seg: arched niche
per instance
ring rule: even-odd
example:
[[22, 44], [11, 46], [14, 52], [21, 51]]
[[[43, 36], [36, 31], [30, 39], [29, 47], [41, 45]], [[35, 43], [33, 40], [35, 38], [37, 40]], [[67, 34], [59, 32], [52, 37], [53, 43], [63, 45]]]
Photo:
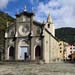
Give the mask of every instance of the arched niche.
[[41, 50], [41, 46], [40, 45], [36, 45], [35, 48], [35, 58], [36, 60], [40, 60], [41, 58], [41, 53], [42, 55]]
[[9, 60], [14, 60], [15, 58], [15, 47], [11, 46], [9, 48]]

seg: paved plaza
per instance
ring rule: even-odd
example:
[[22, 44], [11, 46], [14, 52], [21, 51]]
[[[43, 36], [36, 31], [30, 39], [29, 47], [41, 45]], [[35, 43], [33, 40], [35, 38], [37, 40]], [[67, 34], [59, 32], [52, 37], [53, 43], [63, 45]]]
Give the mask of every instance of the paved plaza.
[[59, 64], [33, 64], [25, 63], [19, 62], [21, 63], [6, 63], [2, 64], [1, 62], [0, 67], [0, 75], [75, 75], [75, 64], [68, 64], [70, 63], [66, 64], [63, 63]]

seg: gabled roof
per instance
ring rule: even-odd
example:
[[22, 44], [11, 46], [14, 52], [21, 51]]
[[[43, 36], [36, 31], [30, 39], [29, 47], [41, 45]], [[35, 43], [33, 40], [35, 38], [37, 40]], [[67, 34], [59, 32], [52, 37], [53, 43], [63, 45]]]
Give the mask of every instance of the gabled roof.
[[33, 24], [37, 25], [38, 26], [44, 26], [45, 24], [40, 22], [34, 21], [33, 20]]
[[31, 12], [24, 11], [18, 14], [16, 14], [16, 17], [20, 17], [21, 15], [25, 15], [29, 17], [33, 16], [34, 14], [35, 13]]
[[51, 35], [55, 40], [60, 41], [54, 36], [45, 28], [45, 31]]
[[[22, 15], [26, 15], [28, 17], [34, 16], [34, 14], [35, 13], [31, 12], [24, 11], [18, 14], [16, 14], [16, 17], [20, 17]], [[34, 21], [36, 20], [33, 20], [33, 24], [38, 25], [36, 26], [44, 27], [45, 24], [40, 22]], [[15, 25], [16, 25], [15, 21], [14, 24], [9, 25], [8, 28], [9, 29]]]

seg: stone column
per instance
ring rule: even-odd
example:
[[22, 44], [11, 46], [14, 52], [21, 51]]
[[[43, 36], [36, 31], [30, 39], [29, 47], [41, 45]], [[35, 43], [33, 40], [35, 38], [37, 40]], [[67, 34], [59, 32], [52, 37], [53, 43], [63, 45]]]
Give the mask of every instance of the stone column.
[[33, 50], [35, 49], [31, 50], [31, 60], [35, 60], [35, 50]]
[[10, 50], [6, 49], [5, 50], [5, 60], [9, 60], [9, 52], [8, 51]]
[[7, 44], [8, 40], [5, 40], [5, 60], [9, 60], [9, 53], [8, 42]]
[[18, 39], [16, 39], [15, 44], [15, 60], [18, 60]]
[[34, 42], [33, 44], [34, 39], [32, 39], [31, 42], [31, 60], [35, 60], [35, 51]]

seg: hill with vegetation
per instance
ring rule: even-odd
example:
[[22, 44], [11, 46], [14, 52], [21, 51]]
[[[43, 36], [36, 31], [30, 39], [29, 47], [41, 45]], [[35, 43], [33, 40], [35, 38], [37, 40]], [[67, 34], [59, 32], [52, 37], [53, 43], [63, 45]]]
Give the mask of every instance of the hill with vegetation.
[[63, 28], [59, 28], [55, 30], [56, 34], [56, 37], [59, 39], [69, 43], [69, 44], [73, 44], [75, 41], [75, 28], [67, 27]]
[[1, 11], [0, 12], [0, 48], [4, 48], [4, 34], [7, 24], [7, 22], [11, 23], [15, 21], [16, 20], [9, 15], [8, 14]]

